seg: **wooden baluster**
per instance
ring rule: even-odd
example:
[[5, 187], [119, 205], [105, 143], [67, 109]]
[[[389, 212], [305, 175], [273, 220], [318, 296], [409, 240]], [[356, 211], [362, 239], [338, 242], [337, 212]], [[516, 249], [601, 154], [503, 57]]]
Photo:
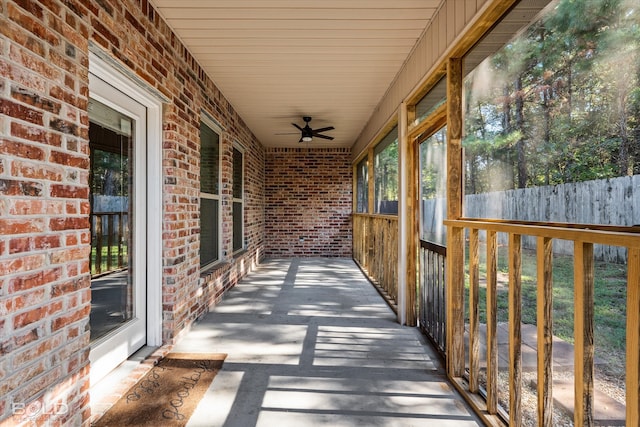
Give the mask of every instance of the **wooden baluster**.
[[124, 215], [123, 226], [123, 234], [125, 241], [125, 246], [126, 256], [124, 265], [128, 267], [129, 265], [130, 255], [133, 247], [129, 245], [132, 241], [130, 233], [129, 224], [129, 213], [125, 211]]
[[521, 246], [521, 235], [510, 233], [509, 236], [509, 358], [510, 362], [509, 371], [509, 388], [510, 392], [509, 409], [509, 413], [510, 425], [520, 425], [522, 420], [521, 405], [522, 383], [522, 365], [521, 310], [522, 306], [521, 295], [521, 265], [522, 259]]
[[114, 244], [113, 240], [114, 234], [114, 215], [110, 213], [107, 217], [108, 230], [107, 231], [107, 271], [111, 271], [113, 269], [112, 260], [112, 249]]
[[356, 246], [354, 250], [357, 259], [364, 268], [364, 258], [364, 240], [366, 231], [364, 227], [363, 217], [357, 215], [354, 219], [354, 233], [357, 233], [356, 242]]
[[640, 248], [628, 248], [627, 295], [626, 347], [626, 426], [640, 426], [640, 329]]
[[[385, 224], [386, 237], [385, 240], [387, 247], [386, 257], [378, 259], [378, 263], [383, 267], [383, 272], [385, 279], [385, 285], [387, 293], [391, 296], [395, 303], [398, 304], [398, 296], [396, 290], [396, 284], [392, 279], [392, 263], [395, 257], [392, 255], [397, 252], [397, 245], [393, 245], [392, 222], [386, 219]], [[388, 259], [390, 263], [385, 263], [382, 261]]]
[[425, 281], [425, 268], [424, 257], [425, 251], [420, 244], [418, 255], [418, 293], [419, 297], [418, 306], [418, 318], [419, 316], [418, 325], [420, 327], [424, 327], [425, 324], [424, 319], [424, 305], [425, 297], [424, 299]]
[[[398, 221], [389, 221], [389, 229], [390, 235], [394, 238], [390, 239], [390, 246], [391, 244], [390, 253], [392, 254], [391, 263], [386, 267], [390, 270], [389, 281], [392, 288], [394, 298], [397, 304], [399, 304], [398, 281], [399, 276], [398, 267], [398, 236], [399, 232]], [[382, 259], [380, 263], [384, 263]], [[415, 322], [415, 318], [411, 320]], [[407, 304], [405, 299], [405, 305]]]
[[118, 268], [124, 268], [123, 249], [123, 244], [122, 246], [123, 239], [124, 217], [123, 212], [119, 212], [118, 215]]
[[487, 412], [492, 415], [497, 413], [498, 399], [497, 395], [498, 367], [498, 351], [497, 328], [497, 235], [495, 231], [487, 231], [487, 256], [486, 260], [487, 266], [487, 276], [486, 281], [487, 287], [486, 298], [487, 334], [486, 332], [487, 348]]
[[369, 259], [371, 247], [373, 243], [373, 238], [370, 232], [370, 228], [371, 218], [367, 216], [366, 218], [362, 217], [362, 226], [363, 230], [362, 241], [363, 246], [362, 265], [365, 270], [370, 274]]
[[381, 220], [383, 232], [382, 230], [383, 251], [377, 255], [379, 256], [374, 260], [379, 267], [379, 277], [383, 288], [388, 295], [393, 299], [394, 295], [390, 293], [388, 280], [386, 276], [388, 269], [382, 264], [381, 260], [385, 259], [385, 260], [389, 259], [390, 261], [389, 244], [390, 236], [388, 230], [388, 221]]
[[574, 422], [576, 426], [594, 426], [593, 413], [594, 392], [593, 388], [594, 368], [594, 342], [593, 338], [594, 318], [594, 277], [593, 244], [576, 241], [574, 251], [574, 286], [575, 310], [574, 314], [575, 368], [575, 397]]
[[389, 242], [391, 237], [388, 230], [388, 221], [383, 219], [382, 222], [383, 231], [382, 235], [384, 244], [382, 252], [378, 254], [378, 257], [374, 260], [379, 267], [379, 275], [383, 288], [387, 294], [391, 297], [395, 304], [398, 301], [394, 299], [394, 295], [390, 291], [389, 286], [389, 282], [387, 276], [389, 269], [383, 264], [386, 264], [380, 261], [385, 260], [390, 260], [387, 262], [391, 263], [391, 254], [389, 251], [390, 244]]
[[369, 260], [369, 270], [372, 277], [376, 282], [380, 284], [379, 269], [376, 260], [381, 247], [383, 243], [380, 239], [383, 237], [378, 234], [383, 232], [379, 225], [380, 221], [376, 218], [372, 218], [371, 221], [372, 227], [371, 232], [373, 245], [371, 249], [371, 256]]
[[538, 427], [551, 427], [553, 422], [553, 407], [552, 390], [553, 368], [552, 352], [553, 334], [553, 302], [552, 297], [553, 293], [552, 272], [552, 238], [541, 237], [537, 238], [537, 382], [538, 404]]
[[438, 275], [439, 269], [438, 260], [434, 252], [429, 251], [429, 263], [430, 269], [429, 273], [430, 289], [430, 305], [432, 308], [430, 316], [430, 322], [431, 328], [437, 338], [441, 332], [438, 322], [439, 313], [440, 308], [443, 303], [442, 298], [438, 284]]
[[363, 217], [356, 215], [353, 220], [354, 228], [354, 239], [357, 245], [354, 249], [355, 257], [362, 267], [364, 268], [365, 263], [364, 260], [364, 246], [363, 244], [365, 232], [363, 224]]
[[470, 287], [469, 294], [469, 387], [471, 393], [478, 393], [479, 389], [479, 361], [480, 357], [479, 322], [479, 234], [478, 229], [470, 229], [469, 238], [469, 283]]
[[445, 273], [446, 269], [446, 257], [437, 254], [435, 257], [438, 267], [437, 280], [436, 280], [439, 299], [438, 313], [437, 320], [439, 327], [439, 342], [442, 344], [444, 352], [444, 347], [446, 335], [446, 323], [445, 319], [446, 313], [446, 277]]
[[102, 235], [103, 231], [102, 226], [102, 215], [95, 215], [96, 227], [96, 246], [95, 269], [95, 273], [93, 274], [98, 274], [102, 272], [102, 245], [103, 247], [102, 239]]

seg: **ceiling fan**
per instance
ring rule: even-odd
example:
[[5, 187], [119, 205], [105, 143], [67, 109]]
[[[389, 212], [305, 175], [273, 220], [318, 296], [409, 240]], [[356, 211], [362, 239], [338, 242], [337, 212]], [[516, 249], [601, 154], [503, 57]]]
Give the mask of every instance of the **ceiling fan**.
[[309, 122], [313, 119], [308, 116], [304, 116], [303, 119], [305, 123], [305, 127], [300, 127], [297, 123], [292, 123], [292, 125], [301, 131], [301, 137], [299, 142], [310, 142], [315, 137], [329, 140], [333, 140], [333, 137], [320, 134], [324, 132], [335, 129], [333, 126], [326, 127], [318, 129], [313, 129], [309, 126]]

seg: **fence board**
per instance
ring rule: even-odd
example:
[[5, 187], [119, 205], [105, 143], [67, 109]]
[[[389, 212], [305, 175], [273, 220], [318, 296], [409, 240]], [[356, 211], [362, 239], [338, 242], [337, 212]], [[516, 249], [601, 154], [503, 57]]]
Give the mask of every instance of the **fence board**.
[[[552, 222], [630, 226], [640, 224], [640, 175], [622, 177], [550, 186], [545, 186], [472, 195], [466, 195], [464, 201], [464, 216], [468, 218], [494, 218], [527, 221]], [[594, 254], [597, 260], [620, 263], [626, 262], [626, 251], [624, 247], [597, 245]], [[422, 200], [423, 206], [422, 212], [431, 215], [422, 217], [423, 224], [437, 223], [437, 218], [429, 212], [442, 212], [443, 199]], [[554, 254], [573, 254], [573, 243], [569, 241], [557, 241], [553, 244]], [[535, 249], [536, 238], [523, 235], [523, 249]], [[507, 244], [506, 236], [500, 236], [499, 244]]]

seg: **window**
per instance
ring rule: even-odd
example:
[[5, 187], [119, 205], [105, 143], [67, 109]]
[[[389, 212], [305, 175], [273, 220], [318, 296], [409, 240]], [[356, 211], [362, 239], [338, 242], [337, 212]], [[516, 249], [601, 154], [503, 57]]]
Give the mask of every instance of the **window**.
[[200, 160], [200, 267], [205, 267], [220, 260], [220, 234], [219, 230], [220, 206], [220, 147], [219, 134], [214, 131], [210, 125], [201, 123], [200, 134], [201, 145]]
[[375, 205], [375, 213], [397, 215], [398, 211], [398, 131], [397, 126], [386, 135], [375, 148], [374, 151]]
[[428, 117], [437, 109], [446, 102], [446, 77], [444, 77], [439, 80], [419, 102], [415, 106], [415, 124], [423, 122]]
[[[637, 35], [640, 18], [637, 2], [584, 1], [559, 0], [553, 3], [526, 28], [495, 52], [495, 36], [505, 33], [498, 28], [468, 54], [464, 64], [471, 69], [464, 82], [465, 114], [465, 216], [516, 220], [631, 225], [638, 222], [629, 215], [633, 210], [629, 201], [639, 196], [624, 192], [633, 190], [632, 179], [640, 173], [640, 91], [640, 46]], [[521, 15], [516, 13], [513, 20], [522, 21]], [[474, 59], [486, 57], [489, 51], [489, 55], [482, 63]]]
[[421, 216], [420, 223], [421, 239], [441, 245], [446, 245], [445, 228], [442, 221], [446, 218], [446, 140], [446, 127], [441, 129], [421, 143], [419, 151], [420, 165], [420, 198], [421, 202], [420, 211]]
[[368, 199], [369, 201], [368, 192], [368, 157], [366, 157], [357, 164], [356, 169], [356, 212], [361, 213], [368, 213]]
[[233, 228], [233, 252], [235, 253], [243, 249], [244, 249], [244, 226], [243, 221], [244, 217], [243, 213], [244, 169], [244, 165], [243, 152], [236, 147], [233, 148], [232, 195], [233, 199], [232, 204]]

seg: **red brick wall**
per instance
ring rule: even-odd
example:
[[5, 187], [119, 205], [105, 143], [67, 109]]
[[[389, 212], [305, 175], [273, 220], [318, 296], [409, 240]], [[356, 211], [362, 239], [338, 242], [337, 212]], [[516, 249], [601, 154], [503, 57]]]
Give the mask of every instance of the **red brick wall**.
[[265, 253], [267, 257], [351, 257], [352, 251], [351, 217], [352, 205], [352, 170], [349, 149], [273, 148], [267, 150], [265, 170], [266, 181], [265, 185], [266, 235]]
[[[88, 196], [88, 58], [90, 49], [107, 53], [133, 74], [169, 99], [163, 109], [163, 342], [172, 343], [264, 255], [264, 150], [231, 106], [146, 0], [0, 0], [0, 397], [0, 426], [35, 420], [37, 424], [87, 425], [89, 420], [89, 320], [90, 304]], [[230, 179], [232, 143], [236, 141], [245, 147], [245, 227], [248, 250], [212, 273], [199, 271], [199, 120], [203, 108], [226, 129], [221, 136], [223, 156], [223, 188], [229, 189], [222, 193], [224, 246], [231, 253], [231, 190]], [[69, 410], [59, 415], [46, 414], [61, 405]], [[50, 411], [34, 411], [41, 405]]]

